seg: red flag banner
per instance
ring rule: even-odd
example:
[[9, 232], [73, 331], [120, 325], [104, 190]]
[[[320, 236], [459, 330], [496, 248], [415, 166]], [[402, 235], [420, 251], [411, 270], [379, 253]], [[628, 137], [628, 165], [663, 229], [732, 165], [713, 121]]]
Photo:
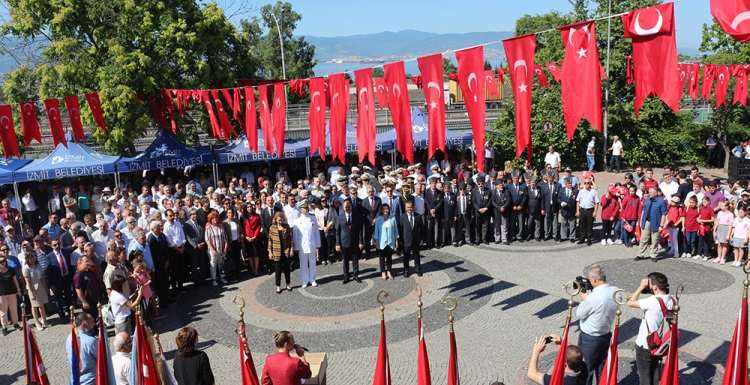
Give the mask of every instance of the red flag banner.
[[90, 108], [94, 119], [98, 127], [107, 132], [106, 124], [104, 119], [103, 114], [101, 103], [98, 92], [86, 93], [85, 97]]
[[384, 78], [374, 78], [375, 89], [377, 96], [380, 110], [388, 107], [388, 88], [386, 82]]
[[703, 66], [703, 80], [700, 97], [708, 101], [710, 100], [713, 87], [713, 82], [716, 75], [716, 65], [712, 64], [707, 64]]
[[109, 349], [109, 344], [106, 328], [102, 319], [101, 311], [98, 318], [99, 330], [99, 337], [97, 343], [97, 348], [96, 385], [117, 385], [114, 373], [112, 359]]
[[[457, 84], [459, 81], [458, 74], [456, 73], [449, 73], [444, 75], [449, 78], [449, 80], [455, 81]], [[497, 71], [501, 71], [500, 69]]]
[[257, 130], [258, 132], [257, 114], [255, 100], [255, 93], [253, 87], [245, 87], [245, 127], [244, 127], [250, 151], [258, 152], [258, 139]]
[[180, 115], [184, 118], [184, 106], [185, 102], [183, 96], [183, 91], [181, 90], [171, 90], [174, 95]]
[[745, 22], [750, 19], [750, 3], [746, 0], [710, 0], [711, 13], [723, 30], [738, 42], [746, 42], [750, 41], [750, 24]]
[[715, 91], [716, 105], [717, 108], [722, 105], [725, 105], [727, 91], [730, 77], [729, 70], [728, 66], [720, 65], [722, 66], [717, 66], [716, 73], [716, 87]]
[[163, 129], [167, 127], [167, 123], [162, 111], [160, 100], [155, 96], [149, 96], [150, 105], [156, 121], [158, 129]]
[[246, 339], [245, 324], [241, 323], [241, 332], [238, 337], [240, 350], [241, 379], [241, 385], [260, 385], [252, 356], [243, 339]]
[[431, 385], [431, 376], [429, 362], [424, 334], [421, 317], [418, 318], [419, 342], [418, 352], [417, 371], [417, 385]]
[[727, 357], [722, 385], [748, 385], [748, 304], [747, 297], [743, 296], [741, 307]]
[[[483, 46], [476, 47], [460, 50], [455, 52], [458, 65], [459, 85], [465, 98], [465, 104], [471, 125], [475, 147], [479, 149], [483, 147], [485, 142], [486, 122], [485, 82], [480, 80], [484, 72], [484, 65]], [[484, 170], [485, 157], [484, 151], [476, 151], [477, 163], [478, 170]]]
[[227, 108], [230, 110], [234, 110], [233, 98], [228, 88], [222, 88], [224, 89], [220, 89], [222, 96], [223, 94], [224, 99], [226, 102]]
[[330, 106], [329, 129], [331, 151], [333, 160], [338, 159], [343, 164], [345, 164], [346, 145], [346, 115], [349, 101], [348, 82], [343, 73], [337, 74], [329, 75], [328, 80], [329, 91], [331, 96]]
[[622, 21], [625, 27], [624, 38], [632, 38], [633, 60], [635, 68], [636, 93], [635, 102], [635, 114], [636, 118], [645, 99], [652, 94], [658, 97], [678, 114], [679, 112], [679, 97], [676, 84], [678, 80], [672, 73], [677, 66], [677, 56], [675, 34], [674, 11], [674, 3], [666, 3], [651, 7], [634, 10], [622, 16]]
[[422, 76], [418, 75], [419, 76], [412, 76], [411, 79], [412, 84], [416, 85], [418, 89], [422, 89], [423, 87], [423, 81]]
[[458, 361], [457, 352], [457, 346], [454, 332], [451, 325], [451, 329], [449, 333], [450, 345], [450, 349], [448, 366], [447, 375], [447, 385], [460, 385], [460, 381]]
[[678, 98], [681, 99], [684, 92], [686, 82], [689, 72], [689, 64], [678, 64], [677, 71], [678, 82], [677, 83], [677, 90]]
[[133, 344], [138, 346], [134, 346], [133, 351], [137, 351], [138, 357], [138, 361], [140, 368], [138, 372], [141, 385], [159, 385], [159, 379], [153, 355], [153, 351], [144, 325], [137, 321], [136, 322], [136, 332], [134, 333]]
[[381, 332], [377, 355], [375, 371], [373, 381], [373, 385], [392, 385], [388, 352], [386, 342], [386, 336], [385, 321], [381, 318], [380, 328]]
[[172, 132], [176, 134], [177, 129], [176, 120], [174, 114], [174, 101], [172, 91], [168, 89], [163, 89], [161, 94], [163, 109], [165, 115], [169, 120], [170, 125], [171, 123]]
[[748, 89], [747, 78], [749, 68], [750, 70], [750, 65], [744, 64], [735, 64], [737, 65], [732, 65], [730, 71], [732, 76], [736, 77], [735, 87], [735, 91], [733, 100], [732, 104], [740, 103], [747, 108]]
[[223, 134], [220, 125], [216, 118], [209, 93], [207, 90], [200, 90], [196, 99], [200, 99], [200, 102], [206, 106], [207, 112], [212, 130], [212, 134], [216, 140], [222, 140]]
[[233, 108], [232, 106], [234, 120], [235, 119], [243, 130], [246, 123], [240, 118], [240, 112], [242, 109], [243, 104], [240, 99], [244, 97], [243, 93], [241, 88], [234, 88], [233, 91]]
[[[519, 158], [524, 149], [529, 148], [529, 153], [531, 153], [531, 113], [532, 91], [530, 86], [533, 79], [528, 67], [534, 63], [536, 43], [534, 34], [514, 38], [503, 41], [504, 48], [508, 59], [509, 67], [513, 69], [510, 73], [511, 84], [513, 88], [513, 93], [515, 102], [516, 124], [516, 158]], [[475, 143], [479, 142], [475, 136]]]
[[598, 384], [605, 385], [617, 385], [618, 381], [618, 373], [619, 355], [618, 348], [619, 326], [616, 324], [612, 335], [607, 357], [605, 361], [600, 380], [599, 379]]
[[362, 163], [364, 159], [368, 159], [371, 165], [375, 165], [375, 137], [376, 133], [375, 110], [375, 105], [372, 74], [372, 68], [366, 68], [354, 71], [357, 94], [357, 109], [358, 113], [357, 124], [357, 139], [359, 162]]
[[548, 63], [546, 63], [545, 66], [550, 72], [553, 78], [556, 82], [560, 83], [562, 79], [562, 72], [560, 68], [556, 63], [552, 62]]
[[485, 86], [487, 89], [487, 96], [490, 98], [499, 98], [499, 89], [494, 76], [494, 71], [490, 70], [485, 70]]
[[56, 148], [59, 143], [63, 143], [66, 148], [68, 147], [63, 128], [60, 114], [59, 109], [59, 103], [58, 99], [50, 99], [44, 101], [45, 108], [49, 123], [54, 145]]
[[[384, 65], [384, 78], [386, 83], [386, 87], [389, 91], [389, 109], [393, 117], [394, 126], [397, 134], [397, 149], [409, 163], [413, 163], [414, 159], [413, 152], [414, 148], [410, 106], [405, 74], [404, 64], [403, 61]], [[428, 141], [428, 153], [432, 147]], [[430, 91], [427, 88], [425, 92]]]
[[260, 85], [257, 87], [259, 99], [260, 120], [264, 141], [264, 146], [267, 153], [273, 153], [274, 149], [273, 141], [273, 128], [271, 118], [271, 112], [270, 107], [268, 104], [268, 85]]
[[35, 336], [30, 327], [25, 321], [25, 316], [24, 318], [24, 334], [25, 341], [24, 345], [26, 348], [26, 355], [27, 366], [29, 373], [27, 373], [27, 383], [30, 383], [42, 385], [50, 385], [50, 384], [42, 358], [36, 342]]
[[35, 105], [32, 101], [20, 103], [22, 130], [22, 134], [24, 138], [24, 143], [27, 148], [30, 144], [32, 139], [36, 140], [40, 144], [42, 144], [41, 134], [37, 118]]
[[602, 119], [603, 109], [602, 105], [601, 68], [596, 40], [595, 22], [591, 21], [585, 21], [560, 28], [563, 43], [566, 51], [565, 58], [565, 66], [562, 76], [562, 102], [568, 141], [570, 142], [583, 116], [598, 132], [603, 132]]
[[75, 142], [83, 141], [85, 145], [85, 136], [83, 126], [81, 121], [79, 104], [77, 95], [63, 97], [68, 113], [68, 115], [73, 132]]
[[688, 95], [694, 100], [698, 100], [698, 84], [699, 84], [698, 80], [700, 72], [700, 63], [694, 63], [689, 66], [689, 76]]
[[234, 133], [236, 137], [237, 134], [228, 118], [222, 102], [219, 97], [218, 90], [215, 89], [211, 90], [211, 95], [214, 101], [221, 126], [221, 130], [223, 134], [223, 137], [226, 142], [229, 142], [231, 138], [230, 133]]
[[443, 79], [443, 62], [441, 53], [428, 56], [422, 57], [417, 59], [420, 71], [427, 86], [424, 91], [428, 107], [428, 159], [431, 159], [437, 149], [445, 153], [446, 133], [445, 110]]
[[304, 96], [305, 94], [304, 86], [309, 84], [309, 80], [305, 79], [293, 79], [295, 80], [290, 80], [289, 85], [290, 83], [290, 89], [292, 93], [295, 93], [300, 96]]
[[632, 66], [632, 56], [625, 56], [626, 60], [626, 72], [627, 84], [632, 84], [633, 79]]
[[504, 85], [504, 74], [505, 76], [508, 72], [508, 68], [499, 68], [497, 71], [498, 75], [498, 79], [499, 83]]
[[548, 89], [550, 88], [549, 85], [548, 79], [541, 66], [542, 65], [535, 65], [534, 68], [534, 72], [537, 78], [539, 83], [539, 88], [544, 87]]
[[272, 112], [273, 133], [275, 144], [275, 151], [278, 156], [282, 158], [284, 151], [284, 146], [286, 127], [286, 92], [284, 83], [279, 82], [274, 84], [274, 100]]
[[14, 155], [18, 158], [20, 158], [19, 153], [17, 139], [14, 127], [11, 105], [2, 105], [0, 108], [0, 140], [2, 140], [3, 151], [6, 161], [7, 161], [10, 155]]
[[326, 116], [325, 80], [321, 77], [311, 78], [309, 84], [309, 91], [311, 96], [310, 103], [310, 108], [308, 117], [308, 121], [310, 128], [310, 142], [311, 146], [310, 151], [312, 155], [317, 151], [321, 159], [325, 160], [326, 136], [325, 132]]
[[[677, 321], [677, 316], [675, 315], [674, 321], [671, 325], [671, 334], [672, 338], [669, 347], [667, 355], [665, 358], [661, 376], [660, 385], [680, 385], [679, 358], [678, 342], [679, 340], [679, 331]], [[747, 370], [744, 375], [747, 379]]]
[[570, 317], [567, 317], [566, 323], [560, 347], [554, 363], [549, 385], [564, 385], [565, 375], [566, 360], [568, 347], [568, 341], [569, 327]]

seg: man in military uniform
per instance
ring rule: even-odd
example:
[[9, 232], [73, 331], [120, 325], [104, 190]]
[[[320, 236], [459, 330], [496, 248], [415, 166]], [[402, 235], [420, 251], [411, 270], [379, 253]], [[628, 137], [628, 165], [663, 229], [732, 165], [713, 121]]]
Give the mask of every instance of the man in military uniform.
[[299, 203], [300, 214], [294, 220], [292, 228], [293, 230], [294, 248], [299, 257], [300, 265], [300, 273], [302, 288], [306, 288], [309, 283], [314, 287], [317, 286], [316, 279], [316, 261], [318, 250], [321, 245], [320, 232], [315, 217], [309, 213], [309, 202], [305, 200]]

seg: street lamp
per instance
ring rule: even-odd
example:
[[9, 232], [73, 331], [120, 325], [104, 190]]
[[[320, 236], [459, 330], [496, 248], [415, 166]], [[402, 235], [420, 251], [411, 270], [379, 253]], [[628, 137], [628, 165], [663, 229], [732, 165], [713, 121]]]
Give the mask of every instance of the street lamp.
[[[270, 13], [276, 24], [279, 36], [282, 65], [282, 76], [283, 80], [286, 80], [285, 63], [284, 49], [283, 40], [281, 29], [277, 18], [274, 13]], [[284, 88], [285, 100], [285, 114], [287, 118], [285, 120], [285, 130], [288, 131], [288, 102], [286, 88]], [[279, 13], [283, 13], [283, 11]]]

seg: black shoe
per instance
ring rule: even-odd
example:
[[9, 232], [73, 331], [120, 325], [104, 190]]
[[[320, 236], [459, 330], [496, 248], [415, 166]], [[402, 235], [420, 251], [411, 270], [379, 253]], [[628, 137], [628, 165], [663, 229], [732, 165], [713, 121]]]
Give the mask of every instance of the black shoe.
[[490, 245], [490, 242], [486, 241], [485, 242], [484, 241], [485, 245]]
[[404, 272], [403, 276], [405, 277], [403, 278], [409, 278], [410, 274], [408, 272]]
[[2, 328], [2, 334], [3, 336], [7, 336], [8, 334], [8, 330], [6, 328]]
[[639, 261], [645, 259], [645, 258], [640, 256], [636, 256], [634, 259], [634, 261]]
[[518, 239], [519, 244], [520, 243], [524, 243], [524, 239]]
[[574, 243], [577, 241], [574, 239], [570, 239], [570, 243]]
[[591, 246], [592, 244], [591, 240], [587, 241], [587, 246]]
[[473, 245], [478, 246], [482, 245], [481, 244], [481, 242], [477, 242]]
[[504, 245], [510, 245], [510, 242], [506, 241], [507, 242], [503, 242]]
[[494, 242], [496, 243], [494, 244], [499, 244], [502, 242], [498, 240]]
[[559, 238], [555, 238], [555, 242], [561, 242], [561, 239]]
[[12, 326], [14, 327], [14, 329], [18, 331], [21, 331], [22, 329], [22, 327], [20, 325], [16, 324]]
[[422, 277], [424, 275], [420, 272], [418, 272], [417, 275], [418, 277]]
[[361, 283], [362, 282], [358, 276], [356, 276], [352, 279], [358, 283]]
[[280, 288], [276, 290], [277, 295], [278, 294], [281, 294], [282, 290]]
[[65, 319], [67, 317], [65, 313], [61, 311], [61, 312], [58, 313], [58, 315], [61, 319]]
[[159, 306], [159, 308], [165, 309], [170, 307], [165, 303], [162, 303]]
[[541, 242], [543, 240], [541, 238], [537, 238], [536, 240], [537, 242]]
[[453, 246], [455, 247], [459, 247], [458, 243], [454, 243]]
[[343, 278], [342, 284], [347, 284], [350, 280], [348, 277], [344, 279]]
[[582, 239], [578, 241], [577, 244], [583, 244], [586, 242]]

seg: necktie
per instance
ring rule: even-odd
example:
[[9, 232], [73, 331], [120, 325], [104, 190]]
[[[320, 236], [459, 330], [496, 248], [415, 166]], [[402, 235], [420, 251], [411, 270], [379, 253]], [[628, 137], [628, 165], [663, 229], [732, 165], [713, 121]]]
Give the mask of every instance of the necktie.
[[461, 214], [465, 214], [466, 212], [466, 197], [462, 195], [461, 198]]
[[566, 198], [569, 199], [570, 199], [570, 189], [567, 189], [566, 187]]
[[370, 198], [371, 206], [371, 210], [374, 211], [374, 199]]
[[349, 213], [347, 216], [347, 222], [349, 230], [351, 230], [351, 216]]
[[199, 230], [198, 225], [194, 222], [192, 222], [192, 224], [196, 232], [196, 234], [199, 234]]
[[410, 216], [409, 214], [411, 227], [413, 230], [414, 226], [414, 222], [413, 215], [410, 214]]
[[59, 264], [61, 269], [62, 275], [65, 276], [67, 275], [67, 267], [64, 259], [61, 253], [59, 251], [57, 252], [58, 262]]

